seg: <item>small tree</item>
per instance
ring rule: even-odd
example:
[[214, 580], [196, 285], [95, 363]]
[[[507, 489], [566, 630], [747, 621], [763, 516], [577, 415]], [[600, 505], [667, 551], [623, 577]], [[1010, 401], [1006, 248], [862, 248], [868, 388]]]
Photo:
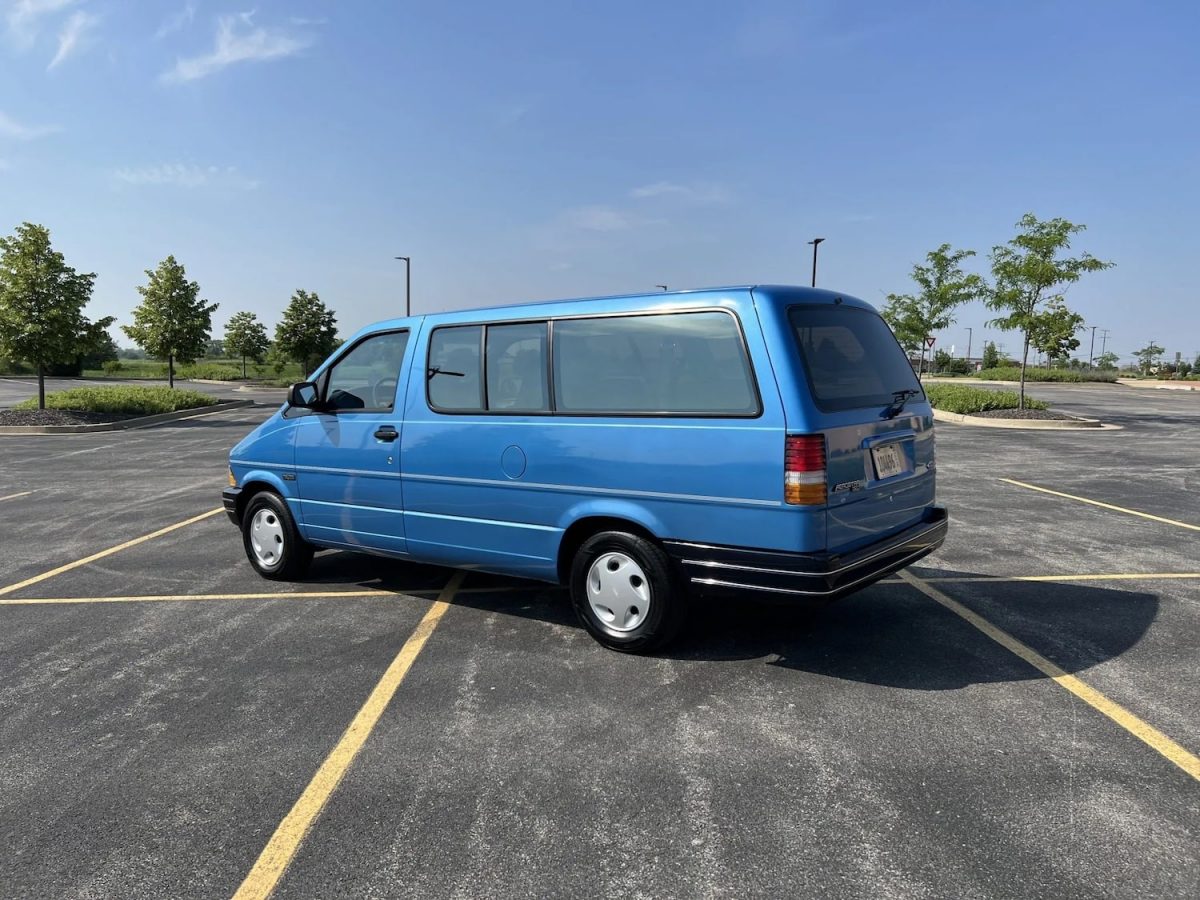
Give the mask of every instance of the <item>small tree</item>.
[[187, 281], [184, 266], [169, 255], [155, 270], [145, 270], [149, 283], [137, 288], [144, 301], [134, 309], [134, 325], [122, 326], [126, 334], [153, 357], [167, 360], [169, 385], [174, 386], [174, 361], [189, 363], [202, 356], [207, 346], [211, 325], [211, 315], [218, 307], [217, 303], [209, 304], [199, 298], [198, 282]]
[[265, 325], [259, 321], [253, 312], [238, 312], [233, 315], [226, 327], [224, 345], [226, 351], [242, 358], [243, 378], [247, 377], [246, 366], [247, 357], [261, 364], [270, 345]]
[[1113, 370], [1118, 368], [1119, 356], [1116, 352], [1108, 351], [1097, 357], [1095, 361], [1096, 368], [1107, 370]]
[[1043, 221], [1028, 213], [1016, 224], [1020, 232], [1005, 245], [994, 247], [990, 258], [996, 288], [985, 301], [990, 308], [1007, 314], [987, 323], [1005, 330], [1020, 330], [1023, 335], [1019, 397], [1019, 409], [1025, 409], [1025, 375], [1032, 338], [1042, 322], [1039, 318], [1047, 304], [1062, 303], [1063, 295], [1060, 289], [1076, 282], [1086, 273], [1107, 269], [1113, 264], [1099, 260], [1086, 253], [1076, 258], [1059, 258], [1060, 253], [1070, 248], [1071, 237], [1087, 228], [1060, 218]]
[[923, 366], [926, 337], [945, 329], [955, 321], [954, 314], [957, 307], [987, 294], [987, 285], [979, 275], [963, 273], [962, 261], [976, 254], [972, 250], [954, 250], [947, 242], [926, 255], [927, 265], [918, 264], [913, 267], [912, 278], [921, 290], [915, 295], [888, 294], [883, 314], [902, 345], [907, 349], [920, 348]]
[[1139, 360], [1139, 367], [1143, 375], [1149, 375], [1151, 369], [1154, 365], [1154, 361], [1160, 357], [1164, 352], [1164, 348], [1157, 345], [1154, 341], [1150, 341], [1146, 347], [1134, 352], [1134, 356]]
[[1034, 316], [1030, 329], [1030, 344], [1040, 352], [1045, 353], [1052, 366], [1056, 361], [1068, 358], [1080, 345], [1080, 340], [1075, 336], [1083, 326], [1083, 316], [1068, 309], [1059, 297], [1050, 301], [1044, 311]]
[[324, 305], [317, 293], [297, 289], [284, 313], [283, 318], [276, 328], [275, 348], [280, 357], [299, 361], [306, 376], [323, 359], [333, 352], [337, 344], [336, 321], [333, 312]]
[[[27, 222], [19, 226], [11, 237], [0, 238], [0, 354], [32, 364], [37, 369], [39, 409], [45, 409], [45, 372], [47, 365], [74, 360], [84, 351], [83, 340], [92, 326], [81, 312], [91, 297], [95, 273], [81, 274], [66, 264], [62, 254], [51, 248], [49, 229]], [[107, 319], [95, 325], [102, 330], [114, 320]]]
[[997, 368], [1000, 364], [1000, 354], [994, 341], [990, 341], [985, 342], [981, 363], [983, 369]]

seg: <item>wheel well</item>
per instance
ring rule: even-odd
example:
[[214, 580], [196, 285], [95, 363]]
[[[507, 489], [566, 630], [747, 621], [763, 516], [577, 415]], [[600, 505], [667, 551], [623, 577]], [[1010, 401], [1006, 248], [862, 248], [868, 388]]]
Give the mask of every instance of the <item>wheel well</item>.
[[608, 531], [621, 531], [634, 534], [657, 543], [657, 538], [646, 528], [630, 520], [613, 517], [588, 517], [572, 523], [563, 534], [558, 553], [557, 570], [560, 583], [565, 584], [569, 581], [571, 566], [575, 555], [584, 542], [597, 533]]
[[266, 482], [258, 481], [251, 481], [242, 486], [242, 489], [237, 496], [236, 505], [236, 513], [240, 524], [246, 508], [252, 498], [258, 494], [265, 491], [270, 492], [276, 492], [274, 486]]

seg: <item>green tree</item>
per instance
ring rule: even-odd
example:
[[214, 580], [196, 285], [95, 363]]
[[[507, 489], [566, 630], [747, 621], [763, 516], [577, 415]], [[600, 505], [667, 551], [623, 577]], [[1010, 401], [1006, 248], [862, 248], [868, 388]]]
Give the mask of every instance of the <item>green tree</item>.
[[[96, 274], [81, 274], [66, 264], [63, 255], [51, 247], [49, 229], [27, 222], [19, 226], [11, 237], [0, 238], [0, 355], [32, 364], [37, 368], [39, 408], [45, 409], [45, 372], [47, 365], [75, 360], [84, 352], [84, 340], [92, 326], [82, 313], [91, 295]], [[114, 320], [107, 319], [97, 324], [102, 330]]]
[[118, 359], [118, 346], [108, 331], [109, 327], [116, 321], [115, 317], [105, 317], [94, 323], [85, 322], [79, 338], [79, 352], [81, 359], [81, 367], [92, 369], [100, 368], [104, 362]]
[[982, 368], [986, 369], [995, 368], [1000, 365], [1000, 354], [994, 341], [987, 341], [984, 346], [984, 350], [982, 356]]
[[224, 345], [226, 351], [242, 358], [243, 378], [246, 378], [246, 361], [248, 357], [261, 365], [270, 344], [265, 325], [259, 321], [253, 312], [238, 312], [233, 315], [226, 327]]
[[1134, 356], [1139, 360], [1139, 367], [1144, 375], [1149, 375], [1154, 363], [1164, 352], [1164, 348], [1158, 345], [1152, 340], [1146, 347], [1134, 352]]
[[1047, 305], [1063, 300], [1062, 289], [1080, 280], [1083, 274], [1109, 268], [1113, 263], [1098, 260], [1086, 252], [1077, 258], [1059, 256], [1070, 248], [1071, 237], [1087, 228], [1060, 218], [1042, 221], [1028, 212], [1017, 224], [1018, 234], [1006, 244], [994, 247], [991, 256], [991, 267], [996, 287], [985, 300], [990, 309], [1006, 314], [987, 323], [1005, 330], [1019, 330], [1023, 336], [1019, 397], [1019, 409], [1025, 409], [1025, 374], [1033, 336], [1044, 323], [1040, 318]]
[[1034, 316], [1031, 324], [1029, 337], [1031, 346], [1045, 354], [1052, 365], [1057, 361], [1069, 358], [1070, 354], [1080, 346], [1080, 340], [1075, 336], [1083, 326], [1083, 316], [1068, 309], [1060, 298], [1055, 298], [1048, 302], [1046, 309]]
[[1109, 370], [1118, 368], [1119, 359], [1119, 355], [1111, 350], [1098, 356], [1095, 361], [1096, 368]]
[[337, 344], [336, 321], [333, 312], [326, 307], [316, 293], [297, 289], [284, 313], [282, 321], [277, 325], [274, 344], [279, 358], [296, 360], [300, 363], [307, 377], [308, 373], [334, 350]]
[[888, 294], [882, 314], [896, 334], [898, 340], [905, 349], [920, 349], [923, 369], [926, 338], [950, 326], [955, 320], [955, 310], [962, 305], [986, 295], [988, 286], [980, 275], [963, 273], [962, 262], [976, 253], [969, 250], [953, 250], [950, 244], [944, 243], [926, 255], [926, 263], [913, 266], [912, 278], [919, 288], [917, 294]]
[[168, 361], [169, 386], [174, 387], [174, 365], [176, 360], [189, 364], [202, 356], [206, 349], [211, 328], [211, 315], [219, 306], [199, 299], [199, 286], [197, 282], [187, 280], [184, 266], [169, 256], [153, 270], [145, 270], [149, 280], [146, 285], [136, 287], [144, 301], [134, 309], [134, 324], [123, 328], [124, 332], [152, 357]]

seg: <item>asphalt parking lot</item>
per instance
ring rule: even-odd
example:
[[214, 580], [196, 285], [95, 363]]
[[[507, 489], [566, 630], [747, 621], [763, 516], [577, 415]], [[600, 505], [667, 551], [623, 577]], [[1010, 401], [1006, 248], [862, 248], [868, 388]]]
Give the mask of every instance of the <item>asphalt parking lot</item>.
[[305, 583], [273, 584], [254, 576], [219, 502], [228, 448], [271, 410], [263, 405], [126, 433], [0, 437], [0, 897], [157, 897], [364, 897], [1196, 897], [1200, 876], [1200, 471], [1195, 458], [1200, 394], [1100, 386], [1031, 388], [1063, 409], [1123, 425], [1100, 434], [938, 427], [939, 499], [952, 509], [948, 543], [914, 569], [816, 613], [750, 604], [706, 604], [683, 639], [665, 655], [632, 658], [601, 649], [576, 624], [563, 592], [549, 587], [339, 553], [321, 553]]

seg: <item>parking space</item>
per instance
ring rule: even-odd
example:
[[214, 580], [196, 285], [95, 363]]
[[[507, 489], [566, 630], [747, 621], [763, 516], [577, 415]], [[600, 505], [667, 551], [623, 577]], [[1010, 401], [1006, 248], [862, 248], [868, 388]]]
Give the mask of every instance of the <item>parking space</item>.
[[[1192, 897], [1200, 877], [1200, 672], [1200, 575], [1196, 469], [1185, 437], [1200, 424], [1200, 395], [1089, 386], [1034, 389], [1061, 408], [1121, 421], [1124, 430], [1092, 434], [938, 428], [939, 496], [953, 511], [947, 544], [914, 570], [817, 612], [745, 603], [704, 603], [684, 638], [663, 655], [632, 658], [601, 649], [576, 625], [563, 591], [474, 573], [459, 583], [449, 571], [339, 553], [321, 553], [305, 583], [273, 584], [252, 574], [232, 525], [216, 511], [227, 450], [267, 409], [238, 410], [131, 434], [0, 438], [0, 784], [0, 894], [36, 896], [267, 896], [592, 896]], [[1062, 675], [1053, 679], [996, 637], [1022, 645]]]

